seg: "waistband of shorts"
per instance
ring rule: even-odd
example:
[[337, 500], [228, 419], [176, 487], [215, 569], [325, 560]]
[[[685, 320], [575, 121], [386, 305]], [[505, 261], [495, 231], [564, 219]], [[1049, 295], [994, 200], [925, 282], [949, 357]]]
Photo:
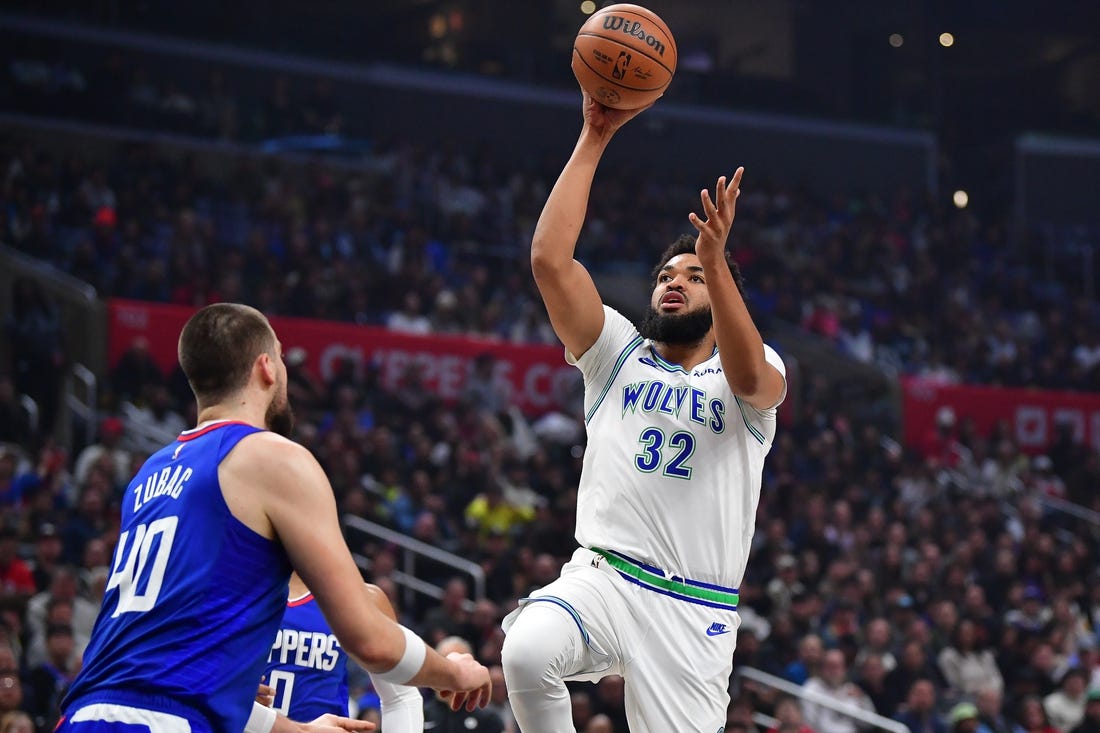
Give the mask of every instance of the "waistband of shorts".
[[212, 730], [212, 725], [208, 718], [197, 710], [173, 698], [157, 694], [151, 694], [130, 690], [113, 689], [92, 691], [71, 700], [64, 700], [62, 710], [68, 719], [81, 708], [94, 704], [101, 703], [120, 705], [173, 715], [184, 719], [200, 730]]
[[622, 553], [595, 547], [587, 548], [602, 557], [610, 567], [625, 579], [650, 590], [678, 599], [701, 605], [728, 610], [736, 611], [739, 601], [739, 589], [725, 587], [668, 574], [660, 569], [630, 557]]

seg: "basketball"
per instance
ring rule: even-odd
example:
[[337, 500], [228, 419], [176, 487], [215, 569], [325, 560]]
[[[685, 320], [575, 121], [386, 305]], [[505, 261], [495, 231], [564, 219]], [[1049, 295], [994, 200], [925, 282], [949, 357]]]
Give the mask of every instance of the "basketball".
[[650, 10], [634, 4], [614, 4], [596, 12], [582, 25], [575, 40], [572, 58], [572, 69], [582, 88], [596, 100], [608, 107], [627, 110], [644, 107], [661, 96], [671, 81], [677, 62], [677, 46], [666, 24]]

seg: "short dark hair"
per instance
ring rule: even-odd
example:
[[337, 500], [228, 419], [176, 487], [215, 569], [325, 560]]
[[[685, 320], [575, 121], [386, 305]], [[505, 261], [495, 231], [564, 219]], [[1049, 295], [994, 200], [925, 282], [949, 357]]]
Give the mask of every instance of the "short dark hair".
[[[672, 258], [685, 253], [695, 253], [695, 247], [696, 237], [689, 234], [683, 234], [662, 253], [657, 264], [651, 272], [651, 282], [655, 284], [660, 273]], [[743, 277], [736, 261], [726, 251], [725, 258], [738, 290], [742, 298], [746, 297]]]
[[275, 339], [269, 323], [264, 315], [250, 306], [230, 303], [218, 303], [203, 307], [188, 320], [181, 332], [178, 347], [179, 362], [199, 404], [203, 406], [219, 403], [244, 387], [248, 380], [253, 363], [261, 353], [274, 353]]

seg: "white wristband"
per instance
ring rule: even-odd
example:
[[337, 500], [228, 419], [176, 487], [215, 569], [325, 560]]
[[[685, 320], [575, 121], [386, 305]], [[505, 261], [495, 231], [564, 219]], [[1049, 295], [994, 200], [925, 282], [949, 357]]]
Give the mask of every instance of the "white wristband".
[[269, 733], [275, 725], [277, 715], [276, 711], [257, 702], [254, 702], [252, 711], [244, 729], [244, 733]]
[[389, 670], [381, 673], [371, 672], [371, 676], [396, 684], [403, 685], [408, 683], [421, 669], [427, 654], [427, 648], [422, 639], [406, 627], [398, 625], [405, 637], [405, 649], [401, 659], [396, 666]]

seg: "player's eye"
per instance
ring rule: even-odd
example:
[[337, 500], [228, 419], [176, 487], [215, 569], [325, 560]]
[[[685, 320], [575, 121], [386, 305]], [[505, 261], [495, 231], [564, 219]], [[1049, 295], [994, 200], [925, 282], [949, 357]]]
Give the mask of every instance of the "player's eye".
[[702, 277], [697, 275], [696, 275], [691, 278], [692, 281], [701, 283], [704, 282]]

